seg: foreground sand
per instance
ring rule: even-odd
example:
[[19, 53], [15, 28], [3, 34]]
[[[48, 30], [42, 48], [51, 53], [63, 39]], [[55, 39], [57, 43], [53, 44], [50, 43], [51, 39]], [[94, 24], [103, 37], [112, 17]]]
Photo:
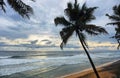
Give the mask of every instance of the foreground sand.
[[[120, 60], [117, 61], [105, 64], [101, 66], [97, 67], [97, 69], [101, 78], [120, 78]], [[71, 74], [60, 77], [58, 78], [96, 78], [96, 77], [92, 69], [86, 69], [88, 70], [84, 70], [84, 71]]]

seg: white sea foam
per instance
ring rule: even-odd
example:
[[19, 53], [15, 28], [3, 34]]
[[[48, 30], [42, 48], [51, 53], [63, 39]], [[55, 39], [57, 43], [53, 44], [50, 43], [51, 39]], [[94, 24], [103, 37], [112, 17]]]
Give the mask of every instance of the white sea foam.
[[12, 56], [0, 56], [0, 59], [10, 58]]
[[[46, 58], [48, 57], [40, 59], [35, 58], [37, 59], [11, 59], [13, 58], [5, 59], [1, 59], [0, 62], [0, 66], [5, 65], [10, 65], [19, 64], [30, 63], [37, 62], [41, 62], [50, 63], [48, 62], [52, 63], [50, 62], [54, 63], [55, 61], [56, 65], [58, 63], [62, 63], [69, 64], [73, 62], [80, 63], [80, 59], [83, 59], [87, 57], [83, 55], [75, 55], [77, 56], [72, 56], [58, 57], [52, 57]], [[5, 58], [4, 56], [3, 58]]]
[[[86, 54], [78, 54], [80, 55], [68, 56], [63, 56], [55, 57], [39, 56], [34, 56], [37, 57], [33, 59], [31, 58], [32, 59], [28, 58], [22, 58], [24, 59], [19, 58], [15, 59], [17, 58], [7, 58], [8, 56], [5, 57], [8, 59], [0, 59], [0, 75], [9, 75], [17, 72], [21, 72], [23, 71], [35, 69], [39, 68], [40, 69], [57, 66], [57, 67], [63, 65], [73, 64], [77, 64], [81, 63], [84, 64], [89, 63]], [[96, 61], [106, 58], [114, 58], [118, 57], [116, 58], [120, 57], [120, 52], [119, 54], [109, 53], [94, 53], [90, 54], [92, 58], [95, 62], [96, 59]], [[105, 59], [108, 60], [110, 59]]]
[[[75, 55], [77, 56], [73, 56], [59, 57], [53, 57], [41, 59], [10, 59], [12, 58], [6, 59], [1, 59], [0, 62], [0, 67], [1, 65], [0, 70], [0, 75], [8, 75], [18, 72], [20, 72], [33, 69], [40, 68], [38, 69], [42, 68], [40, 69], [45, 68], [52, 66], [60, 66], [66, 64], [76, 64], [81, 63], [83, 62], [79, 60], [82, 59], [83, 61], [86, 57], [83, 55]], [[30, 64], [27, 64], [28, 63]]]

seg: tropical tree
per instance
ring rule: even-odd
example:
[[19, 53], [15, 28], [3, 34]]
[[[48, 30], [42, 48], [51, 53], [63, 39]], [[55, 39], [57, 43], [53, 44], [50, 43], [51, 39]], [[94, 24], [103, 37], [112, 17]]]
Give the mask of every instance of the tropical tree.
[[116, 33], [115, 34], [112, 38], [115, 38], [117, 40], [118, 44], [117, 50], [118, 49], [120, 48], [120, 4], [117, 6], [116, 4], [113, 8], [113, 13], [115, 14], [111, 15], [107, 14], [105, 15], [109, 17], [109, 20], [110, 18], [113, 22], [106, 24], [109, 25], [115, 25], [116, 26], [115, 29]]
[[79, 3], [78, 5], [77, 0], [75, 0], [75, 2], [73, 5], [70, 1], [67, 5], [67, 8], [64, 10], [65, 14], [67, 17], [62, 16], [60, 17], [56, 17], [54, 20], [56, 26], [58, 25], [62, 25], [63, 27], [64, 28], [60, 31], [60, 35], [62, 40], [62, 42], [60, 46], [62, 50], [63, 48], [63, 46], [66, 45], [66, 44], [69, 39], [73, 34], [75, 32], [78, 37], [81, 44], [88, 57], [89, 60], [95, 73], [97, 78], [101, 78], [100, 77], [91, 58], [88, 52], [88, 48], [89, 49], [87, 44], [86, 41], [86, 35], [84, 34], [88, 33], [87, 34], [92, 36], [93, 34], [93, 36], [101, 34], [107, 34], [107, 31], [103, 28], [99, 26], [93, 25], [95, 24], [90, 24], [91, 21], [95, 19], [95, 16], [93, 15], [94, 11], [97, 7], [89, 7], [89, 8], [85, 5], [87, 4], [83, 4], [83, 6], [81, 7], [79, 7]]
[[[27, 17], [28, 19], [30, 15], [33, 14], [33, 10], [32, 7], [26, 4], [21, 0], [0, 0], [0, 8], [5, 12], [6, 12], [5, 8], [6, 4], [6, 2], [17, 12], [19, 12], [17, 13], [23, 17]], [[34, 1], [36, 0], [32, 0], [30, 1]]]

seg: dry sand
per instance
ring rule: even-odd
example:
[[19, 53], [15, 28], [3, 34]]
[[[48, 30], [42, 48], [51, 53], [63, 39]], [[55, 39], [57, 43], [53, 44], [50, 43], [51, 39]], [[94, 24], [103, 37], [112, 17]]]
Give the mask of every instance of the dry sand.
[[[97, 68], [98, 73], [99, 71], [100, 78], [120, 78], [120, 60], [116, 61], [108, 63], [107, 63], [98, 67]], [[88, 69], [86, 70], [82, 70], [84, 71], [74, 73], [60, 77], [58, 78], [96, 78], [96, 77], [92, 69]]]

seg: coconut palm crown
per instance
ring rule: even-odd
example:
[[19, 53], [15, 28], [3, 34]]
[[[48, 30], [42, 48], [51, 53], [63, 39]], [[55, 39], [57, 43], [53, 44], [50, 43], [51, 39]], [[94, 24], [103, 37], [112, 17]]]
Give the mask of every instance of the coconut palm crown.
[[88, 23], [95, 19], [95, 16], [93, 14], [95, 10], [98, 7], [89, 7], [89, 9], [86, 5], [86, 3], [84, 3], [82, 7], [79, 7], [79, 3], [78, 5], [77, 0], [75, 0], [75, 2], [73, 5], [70, 1], [67, 5], [67, 8], [64, 10], [65, 14], [67, 17], [65, 18], [64, 16], [58, 17], [55, 18], [54, 21], [57, 27], [57, 25], [62, 25], [63, 27], [64, 28], [60, 31], [60, 35], [62, 40], [62, 42], [60, 46], [62, 50], [63, 48], [63, 46], [66, 45], [66, 44], [68, 40], [72, 35], [73, 35], [74, 31], [79, 38], [81, 44], [87, 55], [90, 62], [95, 73], [97, 78], [101, 78], [100, 77], [91, 58], [87, 50], [88, 46], [86, 42], [86, 38], [85, 33], [87, 33], [89, 35], [94, 35], [92, 36], [102, 34], [107, 34], [107, 31], [103, 28], [99, 26], [97, 26], [93, 24], [90, 24]]
[[[28, 19], [30, 15], [33, 14], [33, 10], [31, 6], [27, 5], [21, 0], [6, 0], [7, 1], [5, 2], [5, 0], [1, 0], [0, 1], [0, 7], [5, 13], [6, 11], [5, 6], [6, 6], [6, 2], [13, 8], [16, 12], [19, 12], [17, 13], [23, 17], [27, 17]], [[32, 0], [30, 1], [34, 1], [36, 0]]]
[[104, 33], [102, 34], [106, 34], [107, 32], [105, 29], [99, 26], [97, 26], [93, 24], [87, 24], [96, 18], [95, 17], [93, 14], [94, 10], [98, 7], [92, 7], [88, 8], [86, 5], [86, 3], [84, 3], [82, 7], [79, 7], [79, 4], [77, 4], [77, 0], [75, 0], [74, 6], [70, 1], [67, 5], [67, 8], [64, 10], [65, 14], [68, 18], [63, 17], [65, 16], [57, 17], [55, 18], [54, 21], [56, 25], [57, 27], [57, 25], [61, 25], [65, 27], [61, 30], [63, 31], [60, 31], [60, 35], [62, 39], [62, 42], [60, 46], [62, 49], [64, 44], [65, 45], [70, 37], [71, 37], [74, 32], [76, 32], [77, 35], [80, 36], [81, 41], [82, 41], [85, 46], [85, 47], [89, 47], [88, 46], [86, 42], [86, 37], [84, 33], [82, 32], [85, 32], [90, 35], [98, 35]]
[[117, 6], [116, 4], [113, 8], [113, 15], [106, 14], [107, 17], [108, 15], [109, 19], [111, 19], [113, 22], [106, 24], [109, 25], [115, 25], [116, 26], [115, 29], [116, 33], [115, 34], [112, 38], [115, 38], [117, 40], [118, 44], [117, 50], [118, 49], [120, 48], [120, 4]]

